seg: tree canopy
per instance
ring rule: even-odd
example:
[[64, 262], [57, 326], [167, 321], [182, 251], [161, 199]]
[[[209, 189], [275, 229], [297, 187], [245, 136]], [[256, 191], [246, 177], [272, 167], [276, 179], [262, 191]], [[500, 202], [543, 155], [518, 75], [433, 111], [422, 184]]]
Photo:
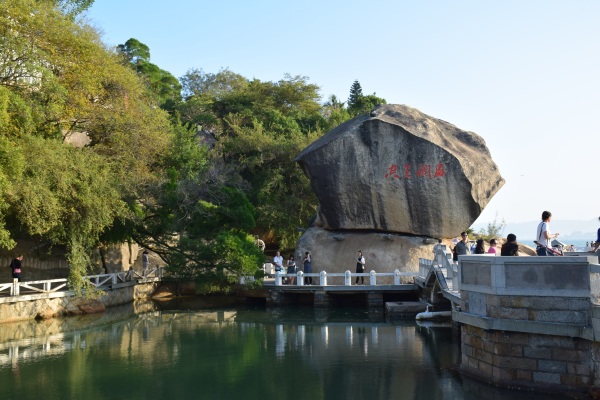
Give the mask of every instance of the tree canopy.
[[[261, 235], [267, 242], [291, 249], [316, 212], [317, 200], [307, 179], [292, 159], [303, 149], [333, 127], [385, 101], [373, 95], [364, 96], [357, 80], [353, 85], [346, 105], [333, 96], [322, 105], [318, 86], [305, 77], [287, 75], [275, 82], [248, 79], [225, 68], [213, 74], [192, 68], [179, 80], [150, 61], [150, 48], [133, 37], [113, 50], [102, 43], [96, 30], [74, 17], [93, 4], [93, 0], [5, 0], [0, 11], [0, 245], [9, 249], [20, 232], [66, 247], [71, 268], [70, 283], [80, 293], [86, 286], [82, 279], [91, 265], [92, 250], [107, 243], [133, 240], [158, 253], [178, 274], [195, 276], [206, 281], [230, 282], [238, 275], [254, 274], [265, 258], [255, 245], [252, 235]], [[75, 137], [84, 137], [77, 145], [73, 145]]]
[[348, 106], [348, 113], [353, 117], [363, 114], [367, 114], [374, 108], [378, 105], [382, 104], [386, 104], [386, 100], [382, 98], [377, 97], [375, 93], [368, 95], [363, 95], [361, 86], [358, 80], [355, 80], [351, 86], [350, 93], [347, 104]]

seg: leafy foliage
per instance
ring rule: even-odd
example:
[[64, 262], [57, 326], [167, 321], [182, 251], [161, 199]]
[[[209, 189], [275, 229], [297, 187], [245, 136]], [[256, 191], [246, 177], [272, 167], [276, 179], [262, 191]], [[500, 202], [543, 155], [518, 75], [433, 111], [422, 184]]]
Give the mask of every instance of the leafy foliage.
[[348, 102], [348, 113], [353, 117], [363, 114], [367, 114], [374, 108], [378, 105], [382, 104], [386, 104], [385, 99], [377, 97], [375, 93], [366, 96], [362, 94], [362, 88], [358, 80], [355, 80], [351, 87]]
[[149, 201], [144, 201], [134, 239], [160, 254], [179, 275], [200, 276], [205, 280], [227, 281], [241, 275], [254, 275], [258, 267], [263, 261], [262, 253], [255, 246], [252, 237], [247, 232], [255, 227], [254, 209], [242, 191], [236, 187], [235, 176], [226, 172], [226, 168], [210, 158], [206, 146], [201, 146], [194, 131], [180, 126], [176, 130], [169, 154], [165, 161], [169, 179], [160, 186]]
[[[316, 211], [317, 201], [307, 179], [294, 161], [296, 155], [329, 129], [386, 101], [373, 95], [364, 96], [357, 80], [353, 85], [347, 107], [334, 96], [321, 106], [318, 86], [302, 76], [286, 76], [275, 83], [249, 79], [226, 69], [214, 74], [191, 68], [180, 81], [150, 61], [150, 48], [133, 37], [113, 50], [106, 48], [95, 30], [76, 19], [94, 0], [5, 0], [0, 12], [0, 246], [14, 246], [14, 232], [21, 231], [67, 247], [71, 267], [70, 284], [80, 294], [90, 289], [82, 278], [89, 269], [91, 249], [109, 243], [133, 240], [155, 251], [179, 274], [199, 277], [209, 288], [230, 282], [240, 275], [255, 275], [264, 259], [251, 234], [261, 234], [266, 240], [291, 249], [300, 235], [297, 227], [305, 227]], [[74, 134], [86, 138], [77, 148], [69, 144]]]
[[171, 110], [181, 99], [181, 94], [182, 87], [178, 80], [170, 73], [160, 68], [156, 65], [150, 62], [150, 50], [148, 46], [136, 39], [131, 38], [124, 44], [117, 45], [117, 51], [125, 58], [125, 63], [133, 68], [143, 79], [150, 90], [157, 98], [157, 100], [164, 109]]
[[[156, 110], [143, 85], [131, 70], [121, 65], [118, 58], [106, 49], [91, 28], [79, 24], [55, 7], [54, 1], [6, 0], [0, 12], [0, 155], [8, 160], [0, 170], [0, 240], [7, 248], [13, 244], [6, 220], [7, 215], [19, 222], [13, 229], [66, 245], [71, 266], [70, 281], [80, 294], [85, 288], [81, 278], [89, 268], [89, 254], [104, 233], [130, 212], [126, 203], [144, 192], [148, 186], [157, 180], [160, 155], [167, 145], [171, 130], [166, 113]], [[75, 132], [85, 132], [89, 142], [85, 148], [76, 148], [64, 142]], [[136, 157], [136, 151], [141, 149], [145, 157]]]

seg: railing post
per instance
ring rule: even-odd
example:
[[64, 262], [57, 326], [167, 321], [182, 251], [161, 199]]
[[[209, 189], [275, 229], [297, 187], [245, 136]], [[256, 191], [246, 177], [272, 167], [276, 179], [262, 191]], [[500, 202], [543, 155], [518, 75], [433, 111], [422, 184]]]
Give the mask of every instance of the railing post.
[[13, 288], [14, 294], [12, 295], [16, 296], [19, 296], [20, 291], [20, 287], [19, 282], [17, 278], [13, 278], [13, 284], [14, 290]]
[[133, 267], [130, 267], [127, 274], [127, 281], [129, 281], [133, 280], [134, 277], [133, 272], [134, 272]]
[[282, 284], [282, 280], [281, 273], [280, 271], [276, 271], [275, 276], [275, 285], [277, 286], [281, 286]]
[[346, 270], [344, 274], [344, 285], [347, 286], [351, 286], [352, 284], [352, 279], [351, 272], [347, 270]]
[[371, 275], [369, 277], [370, 281], [370, 285], [375, 286], [376, 284], [376, 272], [373, 270], [371, 270], [369, 274]]
[[454, 264], [451, 266], [452, 274], [452, 290], [454, 291], [458, 291], [459, 289], [458, 268], [458, 264]]
[[51, 288], [51, 282], [44, 282], [43, 287], [44, 292], [49, 293]]
[[327, 272], [325, 271], [321, 271], [320, 274], [320, 285], [323, 286], [327, 286]]
[[164, 267], [158, 267], [157, 272], [157, 277], [162, 279], [163, 275], [163, 273]]
[[304, 286], [304, 284], [303, 271], [298, 271], [297, 274], [297, 285], [300, 286]]
[[117, 284], [118, 281], [116, 280], [118, 279], [117, 276], [118, 274], [117, 273], [113, 273], [111, 279], [112, 277], [112, 283], [113, 285]]
[[394, 272], [394, 285], [400, 285], [400, 281], [401, 277], [400, 272], [398, 269], [395, 269]]

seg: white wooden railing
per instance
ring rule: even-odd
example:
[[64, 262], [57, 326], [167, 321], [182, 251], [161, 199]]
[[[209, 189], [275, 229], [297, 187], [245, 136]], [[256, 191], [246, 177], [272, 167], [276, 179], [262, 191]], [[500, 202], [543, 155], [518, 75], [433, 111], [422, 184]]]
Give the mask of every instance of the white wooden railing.
[[[67, 291], [67, 278], [20, 282], [16, 279], [9, 283], [0, 283], [0, 296], [17, 296], [21, 295], [21, 291], [27, 291], [27, 294], [53, 293], [61, 291]], [[131, 269], [128, 271], [122, 271], [109, 274], [102, 274], [87, 276], [83, 278], [87, 280], [95, 287], [100, 288], [110, 286], [135, 280], [154, 279], [162, 278], [164, 267], [155, 267], [155, 268], [144, 270], [140, 272]]]

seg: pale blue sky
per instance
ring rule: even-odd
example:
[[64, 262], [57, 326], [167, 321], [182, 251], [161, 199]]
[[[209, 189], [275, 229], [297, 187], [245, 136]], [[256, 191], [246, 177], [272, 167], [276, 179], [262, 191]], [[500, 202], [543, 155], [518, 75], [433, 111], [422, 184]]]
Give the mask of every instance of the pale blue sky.
[[599, 168], [597, 119], [600, 93], [600, 1], [371, 1], [214, 1], [96, 0], [87, 17], [104, 32], [104, 41], [110, 45], [120, 44], [133, 37], [150, 46], [152, 63], [180, 77], [191, 67], [214, 73], [225, 67], [248, 78], [272, 81], [282, 79], [286, 73], [307, 76], [310, 82], [319, 85], [324, 102], [332, 93], [345, 101], [353, 80], [358, 79], [365, 94], [375, 93], [390, 103], [405, 104], [482, 136], [507, 183], [489, 203], [477, 223], [492, 221], [496, 215], [510, 223], [539, 220], [542, 210], [551, 210], [555, 219], [592, 220], [600, 216], [600, 191], [596, 172]]

